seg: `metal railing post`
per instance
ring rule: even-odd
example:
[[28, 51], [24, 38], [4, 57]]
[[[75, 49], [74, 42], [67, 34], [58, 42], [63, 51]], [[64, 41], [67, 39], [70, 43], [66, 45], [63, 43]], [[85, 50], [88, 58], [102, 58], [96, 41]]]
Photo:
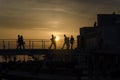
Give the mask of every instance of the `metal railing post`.
[[32, 40], [32, 50], [34, 46], [34, 45]]
[[43, 39], [42, 42], [42, 50], [44, 46], [43, 45]]
[[8, 41], [8, 49], [10, 49], [10, 41]]
[[29, 49], [31, 49], [31, 41], [29, 39]]
[[45, 40], [44, 42], [44, 50], [45, 48]]
[[5, 49], [5, 41], [3, 39], [3, 49]]

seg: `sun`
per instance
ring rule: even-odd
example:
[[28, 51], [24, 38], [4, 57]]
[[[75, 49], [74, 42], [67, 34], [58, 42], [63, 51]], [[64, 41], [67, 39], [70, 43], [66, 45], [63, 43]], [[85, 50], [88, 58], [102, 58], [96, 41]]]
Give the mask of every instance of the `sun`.
[[59, 36], [56, 36], [56, 41], [59, 41]]

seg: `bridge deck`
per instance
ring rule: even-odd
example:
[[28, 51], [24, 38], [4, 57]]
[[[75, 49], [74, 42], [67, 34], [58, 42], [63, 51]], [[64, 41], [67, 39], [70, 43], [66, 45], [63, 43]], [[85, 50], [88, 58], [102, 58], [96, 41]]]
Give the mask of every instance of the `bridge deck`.
[[75, 53], [75, 50], [69, 50], [63, 49], [65, 50], [57, 49], [59, 50], [49, 49], [25, 49], [21, 50], [17, 49], [0, 49], [0, 55], [39, 55], [43, 54], [47, 55], [52, 54], [60, 54], [58, 53], [63, 54], [68, 54]]

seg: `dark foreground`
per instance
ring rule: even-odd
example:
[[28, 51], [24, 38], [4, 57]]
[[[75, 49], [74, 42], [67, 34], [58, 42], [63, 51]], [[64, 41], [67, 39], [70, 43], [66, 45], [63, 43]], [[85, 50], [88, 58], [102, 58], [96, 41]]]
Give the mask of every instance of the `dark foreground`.
[[[32, 55], [28, 55], [30, 56], [34, 59], [30, 60], [22, 60], [24, 61], [17, 60], [12, 57], [11, 61], [5, 58], [4, 62], [1, 62], [0, 65], [0, 76], [1, 80], [119, 80], [120, 78], [119, 73], [120, 75], [120, 57], [119, 53], [114, 53], [99, 51], [92, 51], [88, 53], [89, 52], [82, 52], [72, 51], [70, 54], [70, 51], [63, 51], [66, 53], [62, 53], [60, 50], [59, 53], [56, 53], [56, 51], [52, 51], [53, 54], [48, 54], [44, 56], [44, 59], [35, 58], [33, 54]], [[11, 55], [12, 54], [8, 55], [11, 56]], [[6, 55], [3, 56], [6, 57]], [[16, 55], [15, 53], [14, 55]], [[9, 56], [8, 58], [10, 58]]]

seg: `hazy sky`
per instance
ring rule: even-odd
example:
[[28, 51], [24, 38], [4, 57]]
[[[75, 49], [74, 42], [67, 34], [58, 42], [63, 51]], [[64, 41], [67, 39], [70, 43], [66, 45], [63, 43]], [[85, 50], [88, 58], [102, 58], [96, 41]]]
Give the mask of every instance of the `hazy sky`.
[[73, 35], [76, 37], [78, 34], [79, 36], [79, 28], [85, 26], [92, 26], [97, 17], [96, 16], [97, 14], [112, 13], [114, 10], [116, 13], [120, 13], [119, 4], [120, 6], [120, 0], [0, 0], [0, 39], [6, 38], [11, 39], [16, 39], [18, 34], [21, 34], [25, 37], [23, 38], [38, 39], [42, 39], [44, 38], [49, 39], [51, 36], [51, 34], [59, 35], [61, 37], [64, 35], [62, 34], [67, 34], [68, 36]]

